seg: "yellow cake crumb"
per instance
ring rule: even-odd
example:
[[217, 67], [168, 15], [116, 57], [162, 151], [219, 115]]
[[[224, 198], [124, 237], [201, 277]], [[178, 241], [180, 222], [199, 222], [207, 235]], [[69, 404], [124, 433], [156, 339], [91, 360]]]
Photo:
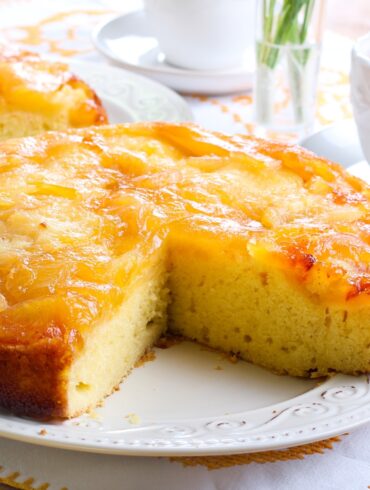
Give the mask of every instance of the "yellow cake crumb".
[[125, 416], [125, 417], [131, 425], [136, 425], [140, 424], [140, 417], [136, 414], [134, 413], [130, 413]]

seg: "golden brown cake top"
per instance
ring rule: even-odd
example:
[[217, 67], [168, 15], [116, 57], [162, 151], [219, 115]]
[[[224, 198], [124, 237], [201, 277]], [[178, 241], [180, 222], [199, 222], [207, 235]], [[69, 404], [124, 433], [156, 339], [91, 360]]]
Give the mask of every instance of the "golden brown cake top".
[[194, 242], [207, 241], [206, 253], [224, 253], [225, 257], [252, 258], [267, 269], [277, 267], [310, 296], [328, 303], [335, 302], [347, 307], [370, 305], [370, 192], [367, 184], [345, 172], [342, 168], [300, 148], [243, 136], [230, 137], [200, 129], [192, 125], [150, 124], [123, 125], [71, 131], [67, 133], [48, 133], [42, 136], [8, 141], [0, 144], [0, 339], [1, 343], [22, 344], [41, 339], [62, 339], [75, 345], [92, 323], [103, 314], [108, 314], [124, 297], [129, 281], [140, 278], [140, 267], [161, 245], [176, 246], [176, 239], [191, 232]]
[[5, 104], [9, 108], [23, 111], [52, 113], [67, 105], [71, 105], [70, 114], [70, 122], [72, 127], [80, 127], [107, 123], [107, 115], [99, 99], [93, 90], [84, 82], [71, 73], [67, 65], [61, 62], [44, 59], [35, 53], [3, 45], [0, 45], [0, 107]]

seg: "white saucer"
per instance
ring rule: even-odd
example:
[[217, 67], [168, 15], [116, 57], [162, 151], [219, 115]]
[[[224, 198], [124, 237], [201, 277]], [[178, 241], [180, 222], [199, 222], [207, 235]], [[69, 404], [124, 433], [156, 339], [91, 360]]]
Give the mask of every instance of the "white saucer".
[[160, 51], [156, 40], [151, 34], [146, 19], [144, 11], [140, 10], [116, 17], [97, 27], [93, 33], [93, 41], [97, 49], [111, 61], [123, 67], [152, 78], [174, 89], [184, 93], [211, 94], [218, 94], [242, 91], [251, 88], [253, 75], [253, 55], [252, 50], [246, 54], [244, 66], [230, 70], [220, 71], [200, 71], [183, 69], [166, 63], [164, 55]]
[[356, 126], [353, 120], [346, 120], [339, 123], [334, 124], [324, 128], [301, 141], [301, 145], [320, 156], [324, 157], [332, 161], [339, 163], [346, 168], [354, 165], [365, 159], [362, 152]]
[[365, 180], [370, 184], [370, 165], [365, 159], [362, 151], [356, 126], [353, 120], [345, 120], [322, 129], [305, 139], [301, 141], [301, 145], [318, 155], [340, 164], [349, 170], [352, 174]]

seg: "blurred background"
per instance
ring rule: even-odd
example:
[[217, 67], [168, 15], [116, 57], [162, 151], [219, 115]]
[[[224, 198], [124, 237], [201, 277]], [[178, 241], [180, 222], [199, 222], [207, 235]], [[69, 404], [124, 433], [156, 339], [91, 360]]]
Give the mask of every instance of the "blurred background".
[[344, 0], [328, 0], [328, 4], [327, 27], [343, 35], [348, 36], [354, 39], [361, 35], [366, 34], [370, 28], [370, 0], [356, 0], [352, 1]]

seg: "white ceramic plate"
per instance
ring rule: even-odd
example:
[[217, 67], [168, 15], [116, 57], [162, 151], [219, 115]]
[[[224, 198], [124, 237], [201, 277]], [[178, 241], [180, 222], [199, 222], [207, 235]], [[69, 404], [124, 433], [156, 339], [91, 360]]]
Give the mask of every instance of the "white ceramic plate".
[[[156, 359], [134, 370], [121, 385], [120, 390], [105, 400], [104, 405], [91, 414], [63, 422], [40, 422], [14, 416], [4, 411], [0, 411], [0, 435], [6, 437], [39, 444], [84, 451], [147, 456], [228, 454], [263, 451], [299, 445], [341, 434], [370, 420], [370, 385], [368, 376], [355, 377], [338, 375], [321, 382], [276, 375], [245, 362], [232, 363], [224, 356], [187, 341], [165, 350], [156, 349]], [[341, 147], [343, 139], [335, 138], [335, 128], [329, 128], [310, 140], [315, 142], [317, 151], [336, 160], [348, 146]], [[339, 146], [335, 151], [327, 142], [327, 134], [332, 134]], [[348, 130], [346, 136], [348, 145], [353, 145], [357, 134]]]
[[85, 81], [96, 91], [108, 113], [109, 121], [113, 123], [160, 120], [174, 122], [189, 121], [193, 119], [192, 112], [183, 98], [168, 88], [154, 81], [122, 69], [101, 64], [66, 60], [72, 72]]
[[160, 51], [156, 40], [151, 33], [146, 20], [144, 11], [138, 11], [116, 17], [97, 27], [93, 34], [93, 41], [97, 49], [111, 61], [118, 65], [154, 79], [174, 89], [184, 93], [211, 94], [220, 94], [230, 92], [235, 92], [251, 88], [253, 76], [253, 52], [246, 53], [245, 61], [242, 67], [231, 70], [219, 71], [208, 71], [186, 70], [166, 63], [164, 55]]
[[103, 407], [95, 409], [95, 413], [64, 422], [42, 423], [10, 415], [4, 411], [0, 411], [0, 435], [6, 437], [39, 444], [85, 451], [148, 456], [171, 455], [193, 455], [226, 454], [274, 449], [297, 445], [325, 438], [342, 433], [370, 419], [370, 393], [368, 376], [354, 377], [338, 375], [320, 384], [315, 381], [274, 375], [267, 371], [242, 361], [234, 364], [217, 354], [205, 350], [194, 344], [185, 342], [165, 350], [156, 350], [157, 358], [134, 371], [121, 385], [120, 390], [106, 399]]

